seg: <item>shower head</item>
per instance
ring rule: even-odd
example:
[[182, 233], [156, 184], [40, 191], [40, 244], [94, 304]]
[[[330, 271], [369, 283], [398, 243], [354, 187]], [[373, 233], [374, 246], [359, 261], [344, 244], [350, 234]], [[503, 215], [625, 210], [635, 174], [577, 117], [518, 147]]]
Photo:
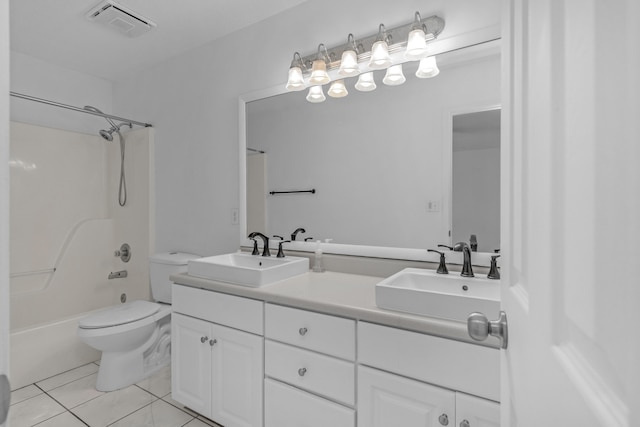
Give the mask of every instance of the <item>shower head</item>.
[[100, 130], [99, 133], [105, 140], [109, 141], [113, 141], [113, 135], [114, 131], [119, 133], [120, 129], [124, 126], [128, 126], [132, 129], [132, 123], [124, 122], [117, 125], [114, 124], [111, 129], [107, 130]]
[[110, 131], [104, 130], [100, 130], [99, 133], [101, 137], [108, 141], [113, 141], [113, 137], [112, 135], [113, 129]]

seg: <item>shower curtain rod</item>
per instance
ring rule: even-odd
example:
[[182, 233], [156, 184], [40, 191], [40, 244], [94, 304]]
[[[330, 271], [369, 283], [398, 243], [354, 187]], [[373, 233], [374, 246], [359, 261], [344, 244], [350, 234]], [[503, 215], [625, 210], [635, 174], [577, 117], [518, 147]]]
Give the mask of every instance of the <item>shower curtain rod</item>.
[[121, 122], [125, 122], [135, 124], [144, 127], [154, 127], [150, 124], [141, 122], [120, 117], [104, 113], [100, 113], [82, 108], [72, 106], [56, 102], [19, 93], [11, 91], [10, 94], [11, 96], [23, 99], [37, 102], [62, 108], [93, 115], [111, 119], [117, 121]]

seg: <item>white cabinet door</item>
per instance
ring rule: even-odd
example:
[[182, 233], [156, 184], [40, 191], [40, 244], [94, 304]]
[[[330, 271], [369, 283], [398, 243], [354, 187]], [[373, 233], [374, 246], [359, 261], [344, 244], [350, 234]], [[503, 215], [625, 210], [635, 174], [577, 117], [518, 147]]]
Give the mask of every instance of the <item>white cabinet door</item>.
[[179, 314], [172, 313], [172, 398], [195, 411], [204, 415], [209, 415], [211, 411], [211, 349], [209, 343], [212, 325], [207, 322]]
[[496, 402], [460, 393], [456, 393], [456, 418], [455, 427], [500, 427], [500, 404]]
[[214, 325], [212, 336], [213, 343], [211, 347], [212, 365], [212, 400], [211, 418], [218, 423], [228, 427], [255, 427], [262, 426], [263, 384], [264, 371], [263, 354], [263, 337], [255, 335], [218, 325]]
[[414, 427], [440, 427], [444, 425], [452, 424], [455, 420], [455, 392], [370, 368], [359, 366], [358, 371], [358, 427], [387, 427], [391, 426]]

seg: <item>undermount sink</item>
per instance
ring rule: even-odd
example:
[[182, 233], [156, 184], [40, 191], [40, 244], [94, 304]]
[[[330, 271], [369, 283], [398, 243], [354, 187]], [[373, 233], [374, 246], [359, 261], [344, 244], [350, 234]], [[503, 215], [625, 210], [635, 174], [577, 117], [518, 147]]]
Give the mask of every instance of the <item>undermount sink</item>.
[[264, 257], [247, 253], [239, 252], [202, 258], [189, 261], [187, 271], [188, 275], [252, 287], [260, 287], [301, 274], [308, 272], [309, 268], [309, 258], [287, 256], [283, 258], [271, 257]]
[[497, 318], [500, 311], [500, 289], [499, 280], [494, 280], [483, 277], [474, 277], [470, 278], [462, 277], [459, 273], [439, 274], [435, 271], [415, 268], [407, 268], [378, 283], [375, 288], [376, 300], [376, 305], [381, 308], [426, 316], [466, 322], [468, 315], [473, 312], [482, 312], [489, 318]]

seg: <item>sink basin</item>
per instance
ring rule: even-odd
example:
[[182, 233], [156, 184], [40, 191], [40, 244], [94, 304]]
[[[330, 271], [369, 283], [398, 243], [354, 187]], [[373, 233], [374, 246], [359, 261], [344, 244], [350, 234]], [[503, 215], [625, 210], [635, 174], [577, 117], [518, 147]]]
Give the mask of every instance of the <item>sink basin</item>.
[[283, 258], [255, 256], [248, 253], [239, 252], [196, 259], [188, 261], [187, 273], [193, 276], [252, 287], [260, 287], [301, 274], [308, 272], [309, 268], [309, 258], [287, 256]]
[[482, 277], [465, 278], [456, 273], [451, 273], [447, 275], [438, 274], [433, 270], [407, 268], [378, 283], [375, 288], [376, 304], [379, 308], [394, 310], [414, 314], [465, 322], [469, 314], [473, 312], [481, 312], [491, 319], [497, 318], [500, 310], [500, 282]]

